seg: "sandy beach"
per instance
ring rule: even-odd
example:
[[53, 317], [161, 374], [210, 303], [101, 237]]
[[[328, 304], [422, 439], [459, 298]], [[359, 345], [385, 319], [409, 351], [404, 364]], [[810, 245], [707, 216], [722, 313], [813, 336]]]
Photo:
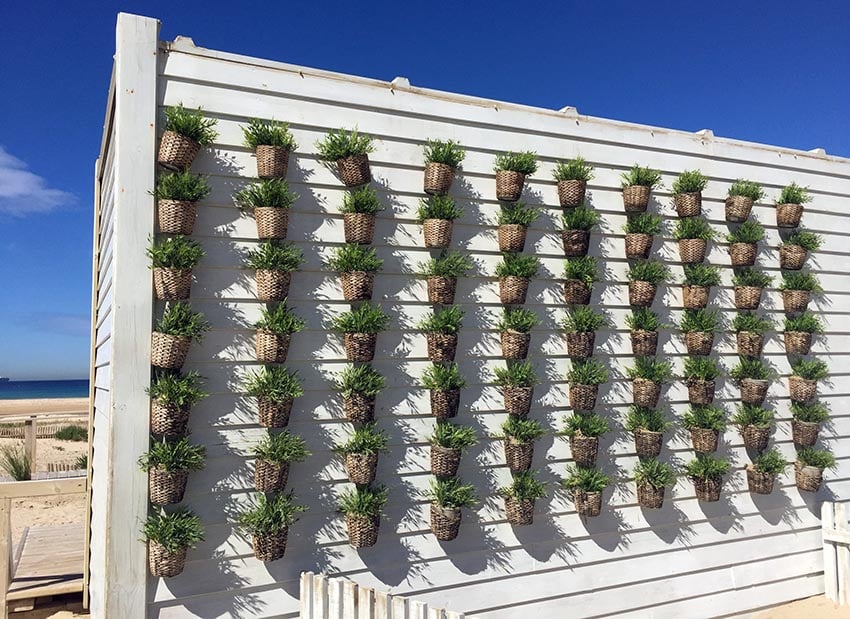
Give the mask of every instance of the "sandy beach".
[[59, 412], [78, 413], [87, 415], [89, 409], [88, 402], [88, 398], [59, 398], [55, 399], [38, 399], [0, 400], [0, 415], [23, 414], [21, 415], [32, 414], [42, 412]]

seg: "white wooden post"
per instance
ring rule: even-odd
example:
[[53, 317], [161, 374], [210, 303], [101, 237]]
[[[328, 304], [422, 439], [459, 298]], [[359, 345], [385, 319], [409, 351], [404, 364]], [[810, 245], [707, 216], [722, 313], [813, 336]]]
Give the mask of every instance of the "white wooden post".
[[33, 477], [37, 470], [36, 466], [37, 448], [36, 416], [29, 416], [24, 423], [24, 450], [30, 465], [30, 472]]
[[823, 538], [823, 549], [825, 592], [826, 598], [834, 602], [838, 602], [838, 588], [836, 555], [836, 549], [835, 544], [828, 538], [828, 531], [832, 530], [835, 526], [834, 511], [834, 503], [828, 502], [824, 502], [821, 507], [821, 519]]
[[13, 553], [11, 533], [11, 498], [2, 498], [0, 501], [0, 609], [3, 617], [7, 617], [7, 599], [8, 590], [13, 574]]
[[[844, 605], [850, 603], [850, 562], [850, 539], [846, 539], [841, 543], [836, 543], [837, 585], [838, 592], [837, 599], [838, 603]], [[846, 537], [848, 527], [847, 514], [844, 503], [835, 503], [835, 528], [838, 534], [844, 533]]]

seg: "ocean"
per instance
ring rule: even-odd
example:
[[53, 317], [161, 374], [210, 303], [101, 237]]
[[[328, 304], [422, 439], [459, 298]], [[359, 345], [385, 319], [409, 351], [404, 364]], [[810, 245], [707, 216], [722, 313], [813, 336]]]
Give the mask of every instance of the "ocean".
[[89, 396], [89, 382], [86, 378], [81, 380], [36, 380], [0, 382], [0, 400], [33, 399], [76, 398]]

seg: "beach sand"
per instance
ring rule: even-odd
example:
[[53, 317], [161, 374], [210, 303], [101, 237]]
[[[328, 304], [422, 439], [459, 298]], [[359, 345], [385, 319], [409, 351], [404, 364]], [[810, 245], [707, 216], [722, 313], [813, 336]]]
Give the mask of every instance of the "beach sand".
[[800, 600], [765, 611], [753, 615], [752, 619], [798, 619], [802, 618], [811, 619], [850, 619], [850, 606], [839, 606], [826, 599], [824, 595], [820, 595]]
[[10, 400], [0, 400], [0, 415], [20, 414], [24, 415], [42, 412], [60, 412], [77, 413], [88, 415], [89, 407], [88, 402], [88, 398], [59, 398], [55, 399], [32, 399]]

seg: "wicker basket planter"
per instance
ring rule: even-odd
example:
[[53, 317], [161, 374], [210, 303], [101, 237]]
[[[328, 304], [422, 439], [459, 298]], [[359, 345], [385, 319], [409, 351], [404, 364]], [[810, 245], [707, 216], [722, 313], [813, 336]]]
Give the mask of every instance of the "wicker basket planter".
[[527, 233], [527, 227], [517, 224], [503, 224], [498, 227], [497, 233], [499, 248], [499, 252], [522, 252], [525, 245]]
[[719, 431], [703, 428], [690, 428], [690, 432], [693, 448], [698, 453], [711, 453], [717, 450], [718, 445]]
[[430, 524], [432, 532], [439, 541], [450, 541], [455, 539], [458, 535], [462, 517], [462, 510], [458, 508], [451, 508], [441, 507], [431, 502], [430, 509]]
[[757, 244], [753, 243], [746, 243], [736, 242], [729, 245], [729, 251], [732, 267], [754, 266], [757, 253]]
[[583, 180], [574, 179], [557, 181], [557, 190], [561, 208], [574, 208], [583, 204], [585, 200], [587, 183]]
[[760, 453], [768, 447], [772, 427], [768, 426], [745, 425], [740, 429], [744, 444], [746, 449]]
[[498, 170], [496, 173], [496, 193], [498, 201], [516, 202], [521, 196], [525, 180], [525, 174], [511, 170]]
[[707, 306], [710, 288], [706, 286], [685, 285], [682, 286], [683, 306], [687, 309], [701, 309]]
[[802, 378], [798, 376], [793, 375], [788, 377], [789, 389], [789, 394], [792, 401], [799, 402], [807, 402], [812, 400], [817, 394], [817, 381]]
[[655, 331], [635, 330], [630, 332], [630, 337], [632, 352], [634, 356], [653, 356], [656, 354], [658, 339], [658, 333]]
[[722, 488], [722, 479], [714, 479], [692, 478], [697, 499], [701, 502], [715, 502], [719, 501]]
[[761, 379], [743, 378], [740, 382], [740, 398], [742, 402], [748, 404], [761, 405], [764, 401], [766, 397], [769, 385], [768, 379]]
[[533, 518], [535, 501], [530, 499], [521, 500], [517, 500], [510, 497], [504, 497], [505, 506], [508, 522], [513, 526], [525, 526], [533, 524]]
[[354, 272], [342, 273], [340, 275], [344, 299], [347, 301], [355, 301], [370, 300], [373, 294], [374, 282], [374, 272], [355, 271]]
[[283, 491], [288, 480], [289, 472], [289, 463], [285, 462], [276, 462], [268, 460], [259, 457], [255, 462], [254, 479], [255, 489], [259, 492], [279, 492]]
[[288, 233], [289, 213], [289, 208], [265, 207], [255, 207], [253, 210], [257, 231], [258, 238], [261, 240], [278, 239], [285, 239]]
[[376, 221], [376, 217], [374, 213], [366, 213], [351, 212], [343, 214], [344, 232], [345, 242], [363, 245], [369, 245], [373, 243]]
[[371, 175], [368, 155], [364, 154], [347, 157], [336, 161], [338, 174], [343, 183], [347, 187], [355, 187], [367, 184], [371, 181]]
[[811, 299], [811, 292], [803, 290], [782, 290], [783, 308], [785, 313], [799, 313], [806, 310]]
[[357, 485], [366, 485], [370, 484], [375, 480], [378, 458], [378, 454], [349, 453], [345, 455], [345, 467], [349, 481]]
[[567, 333], [567, 355], [572, 359], [587, 359], [593, 355], [593, 346], [596, 340], [596, 334], [592, 332], [571, 333]]
[[447, 448], [436, 445], [432, 445], [430, 449], [430, 465], [432, 475], [442, 478], [452, 477], [456, 476], [460, 462], [462, 453], [460, 449], [454, 448]]
[[197, 202], [159, 199], [157, 203], [157, 220], [159, 231], [164, 234], [187, 235], [192, 235], [197, 212]]
[[679, 193], [673, 195], [674, 204], [677, 214], [681, 218], [697, 216], [701, 214], [702, 198], [701, 192], [690, 192], [686, 193]]
[[532, 334], [508, 330], [510, 331], [501, 332], [500, 336], [502, 353], [503, 359], [525, 359], [528, 353]]
[[575, 410], [582, 411], [590, 411], [595, 408], [598, 392], [598, 385], [588, 385], [577, 384], [569, 386], [569, 393], [570, 407]]
[[353, 423], [368, 423], [374, 420], [375, 404], [375, 397], [357, 393], [344, 398], [343, 406], [345, 415], [347, 420]]
[[275, 401], [263, 396], [257, 397], [258, 405], [258, 424], [267, 428], [283, 428], [287, 426], [291, 413], [293, 400], [289, 399], [281, 401]]
[[153, 268], [153, 275], [154, 288], [157, 299], [161, 300], [170, 301], [186, 300], [190, 297], [192, 278], [192, 269]]
[[648, 205], [650, 196], [651, 188], [647, 186], [632, 185], [627, 186], [622, 189], [624, 208], [627, 213], [637, 213], [646, 212]]
[[660, 509], [663, 505], [665, 494], [665, 487], [656, 488], [650, 484], [637, 484], [637, 497], [639, 506], [643, 508], [656, 509]]
[[188, 480], [189, 470], [176, 470], [170, 471], [153, 467], [149, 472], [149, 499], [151, 503], [158, 506], [175, 504], [181, 502], [183, 498]]
[[629, 302], [630, 306], [643, 307], [647, 307], [651, 306], [656, 294], [657, 286], [649, 282], [637, 280], [628, 282]]
[[260, 302], [277, 302], [286, 299], [288, 295], [291, 279], [291, 273], [287, 271], [259, 269], [256, 274], [257, 297]]
[[347, 529], [350, 545], [355, 548], [362, 548], [374, 546], [376, 544], [379, 530], [380, 520], [379, 516], [367, 516], [363, 515], [347, 514], [346, 519]]
[[579, 257], [588, 255], [589, 246], [590, 232], [585, 230], [561, 230], [561, 238], [565, 257]]
[[635, 445], [636, 453], [640, 458], [649, 458], [656, 457], [660, 454], [663, 444], [663, 433], [644, 429], [638, 429], [633, 434], [634, 441]]
[[448, 193], [455, 177], [455, 169], [445, 163], [430, 162], [425, 165], [423, 188], [424, 192], [430, 195], [442, 195]]
[[714, 339], [714, 334], [710, 332], [701, 332], [691, 331], [685, 333], [684, 336], [687, 352], [689, 355], [702, 356], [706, 356], [710, 355]]
[[799, 490], [810, 492], [817, 492], [822, 484], [823, 474], [823, 469], [816, 467], [808, 466], [804, 466], [799, 463], [795, 463], [795, 477], [796, 485]]
[[287, 359], [291, 336], [289, 333], [281, 334], [262, 329], [256, 331], [255, 340], [255, 349], [257, 361], [264, 363], [284, 363]]
[[736, 223], [742, 223], [749, 217], [754, 201], [750, 198], [742, 196], [728, 196], [725, 201], [725, 217], [726, 221]]
[[513, 276], [499, 277], [499, 286], [500, 302], [504, 305], [521, 305], [525, 303], [527, 295], [530, 280], [528, 278]]
[[533, 397], [533, 386], [515, 386], [507, 387], [502, 387], [505, 410], [508, 414], [524, 418], [529, 414]]
[[347, 360], [353, 362], [368, 362], [373, 360], [376, 347], [377, 337], [377, 333], [344, 333], [344, 346]]
[[624, 240], [625, 244], [625, 253], [627, 258], [631, 260], [642, 259], [648, 259], [653, 242], [653, 235], [642, 233], [627, 233]]
[[661, 389], [661, 384], [644, 378], [632, 378], [633, 403], [638, 406], [642, 406], [648, 408], [656, 408], [659, 400]]
[[764, 335], [759, 333], [742, 331], [736, 333], [736, 337], [737, 351], [739, 355], [749, 357], [756, 357], [760, 356], [763, 348], [764, 339]]
[[793, 442], [796, 447], [811, 447], [815, 445], [819, 436], [820, 424], [812, 422], [806, 422], [792, 419], [792, 434]]
[[148, 544], [148, 562], [150, 574], [155, 577], [160, 577], [165, 578], [177, 576], [183, 572], [185, 566], [188, 547], [182, 547], [174, 551], [170, 551], [156, 541], [150, 541]]
[[256, 534], [252, 536], [252, 546], [255, 558], [264, 562], [270, 562], [282, 559], [285, 553], [288, 535], [288, 526], [273, 533], [261, 534], [263, 535]]
[[572, 305], [586, 305], [590, 303], [591, 287], [583, 281], [575, 279], [569, 279], [564, 282], [565, 297], [566, 303]]
[[457, 348], [458, 338], [457, 334], [431, 332], [426, 334], [428, 358], [433, 362], [446, 362], [453, 361], [455, 357]]
[[707, 405], [712, 403], [714, 399], [716, 385], [714, 380], [687, 380], [687, 385], [689, 400], [690, 404], [703, 405]]
[[804, 264], [807, 256], [807, 251], [798, 245], [782, 245], [780, 248], [780, 268], [786, 270], [801, 270]]
[[457, 278], [452, 277], [430, 276], [427, 279], [427, 291], [429, 303], [450, 305], [454, 303], [454, 299], [457, 285]]
[[437, 389], [431, 389], [430, 394], [431, 415], [439, 419], [452, 418], [456, 416], [459, 408], [460, 389], [451, 389], [447, 390]]
[[160, 165], [170, 170], [181, 171], [188, 169], [192, 164], [200, 150], [201, 146], [198, 142], [180, 134], [172, 131], [165, 131], [162, 136], [159, 147], [158, 156], [157, 160]]
[[756, 470], [752, 465], [747, 465], [746, 470], [748, 489], [751, 493], [763, 495], [767, 495], [772, 494], [776, 475]]
[[533, 442], [523, 443], [518, 443], [512, 438], [506, 438], [503, 443], [505, 460], [508, 467], [512, 473], [523, 472], [528, 471], [531, 467], [533, 456], [534, 446]]
[[191, 410], [190, 406], [180, 406], [174, 403], [168, 403], [153, 399], [151, 401], [150, 430], [152, 434], [160, 435], [169, 438], [175, 438], [185, 436]]
[[151, 338], [151, 365], [161, 368], [170, 369], [178, 369], [182, 368], [188, 353], [191, 342], [191, 338], [184, 336], [176, 336], [154, 331]]
[[736, 309], [743, 310], [754, 310], [759, 308], [763, 288], [754, 286], [734, 286], [734, 299]]
[[283, 146], [269, 145], [257, 145], [255, 149], [255, 153], [257, 165], [257, 174], [259, 178], [283, 178], [286, 176], [289, 160], [290, 153], [289, 149]]
[[429, 218], [424, 220], [423, 225], [424, 242], [427, 248], [448, 248], [451, 242], [453, 227], [453, 220]]
[[698, 238], [696, 239], [683, 239], [678, 241], [680, 257], [680, 261], [685, 264], [691, 264], [703, 262], [705, 258], [707, 249], [707, 240]]
[[590, 492], [579, 489], [573, 489], [572, 493], [576, 511], [580, 516], [589, 517], [596, 517], [601, 513], [602, 501], [602, 492]]
[[574, 435], [569, 438], [569, 442], [574, 463], [579, 466], [589, 468], [595, 467], [598, 453], [598, 448], [599, 442], [598, 437], [589, 437], [581, 435]]
[[793, 204], [787, 203], [776, 205], [776, 216], [777, 226], [783, 228], [795, 228], [799, 226], [804, 209], [803, 204]]
[[789, 355], [807, 355], [810, 351], [812, 343], [812, 333], [807, 332], [787, 331], [783, 333], [786, 352]]

